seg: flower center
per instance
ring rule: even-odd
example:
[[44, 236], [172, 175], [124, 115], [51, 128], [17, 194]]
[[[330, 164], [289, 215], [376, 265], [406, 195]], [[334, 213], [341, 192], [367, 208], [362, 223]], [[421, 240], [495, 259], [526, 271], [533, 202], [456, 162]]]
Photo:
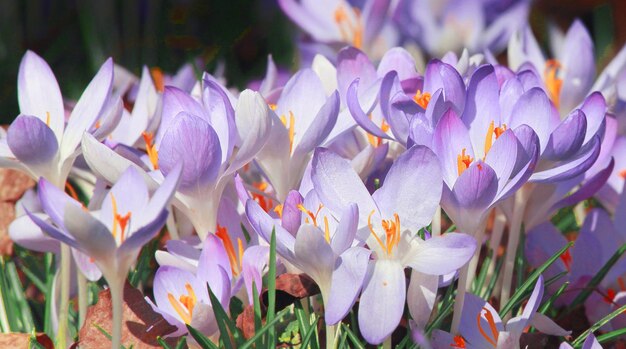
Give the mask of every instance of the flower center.
[[[477, 324], [481, 335], [494, 347], [496, 348], [499, 335], [495, 321], [493, 315], [488, 308], [484, 307], [483, 306], [482, 311], [480, 311], [477, 316]], [[484, 316], [488, 323], [491, 334], [492, 335], [488, 335], [483, 328], [481, 320], [483, 313], [484, 310]]]
[[339, 4], [335, 10], [334, 15], [334, 19], [339, 29], [341, 37], [344, 42], [351, 42], [353, 46], [360, 49], [362, 47], [363, 27], [360, 18], [360, 11], [356, 8], [351, 8], [353, 16], [349, 16], [347, 11], [343, 4]]
[[[315, 213], [312, 211], [305, 208], [302, 204], [298, 204], [297, 208], [308, 216], [304, 219], [307, 224], [312, 222], [314, 226], [319, 227], [318, 222], [319, 214], [324, 205], [320, 204], [317, 210]], [[323, 218], [324, 224], [324, 236], [327, 243], [330, 243], [330, 238], [329, 225], [328, 219], [325, 215]]]
[[125, 238], [124, 234], [127, 226], [131, 217], [131, 211], [127, 212], [125, 215], [121, 215], [118, 213], [116, 200], [113, 194], [111, 192], [111, 199], [113, 212], [113, 216], [112, 233], [113, 237], [117, 239], [117, 230], [119, 226], [120, 232], [120, 242], [123, 242]]
[[187, 291], [187, 295], [181, 295], [178, 300], [171, 294], [173, 293], [168, 293], [168, 299], [173, 308], [177, 312], [180, 317], [186, 324], [190, 324], [191, 322], [193, 310], [197, 301], [197, 298], [194, 291], [192, 287], [189, 283], [185, 283], [185, 288]]
[[397, 213], [393, 213], [393, 219], [381, 220], [381, 224], [383, 229], [385, 233], [385, 239], [384, 243], [375, 231], [371, 222], [371, 218], [375, 212], [373, 209], [368, 216], [368, 225], [370, 232], [373, 236], [379, 245], [387, 254], [389, 256], [391, 255], [394, 247], [397, 246], [400, 240], [400, 219]]
[[158, 170], [159, 169], [158, 160], [158, 151], [157, 151], [153, 141], [154, 141], [154, 134], [151, 132], [142, 132], [142, 136], [144, 140], [146, 147], [146, 152], [149, 158], [154, 170]]
[[461, 154], [457, 155], [457, 168], [458, 176], [460, 176], [470, 165], [473, 161], [472, 157], [466, 154], [466, 148], [463, 148]]
[[431, 98], [431, 94], [427, 92], [422, 93], [419, 89], [413, 97], [413, 101], [418, 105], [424, 109], [426, 109], [429, 103]]
[[492, 146], [494, 140], [493, 138], [495, 134], [495, 139], [499, 138], [501, 134], [505, 132], [507, 128], [506, 124], [503, 124], [503, 125], [499, 127], [495, 127], [494, 122], [495, 121], [491, 121], [486, 134], [485, 141], [484, 150], [485, 158]]
[[150, 69], [150, 74], [153, 80], [154, 84], [155, 87], [157, 91], [162, 93], [164, 90], [164, 75], [161, 69], [157, 67], [154, 67]]
[[550, 96], [556, 107], [559, 108], [560, 98], [560, 93], [562, 86], [563, 80], [557, 77], [557, 73], [562, 66], [560, 62], [554, 58], [550, 60], [546, 61], [545, 65], [544, 74], [544, 81]]
[[281, 115], [280, 119], [283, 124], [287, 129], [289, 134], [289, 138], [290, 146], [289, 144], [290, 153], [292, 152], [293, 148], [294, 139], [295, 133], [295, 119], [294, 115], [292, 111], [289, 111], [289, 125], [288, 125], [286, 116], [285, 115]]
[[222, 241], [228, 256], [232, 271], [233, 275], [238, 276], [242, 269], [242, 259], [244, 250], [243, 245], [241, 238], [237, 238], [237, 242], [238, 254], [236, 254], [232, 241], [228, 233], [228, 229], [218, 224], [216, 234]]
[[[376, 148], [382, 144], [382, 139], [381, 137], [377, 137], [368, 133], [367, 135], [369, 143]], [[384, 119], [383, 119], [380, 126], [381, 130], [385, 133], [389, 131], [390, 127], [385, 121]], [[372, 114], [369, 115], [370, 121], [372, 118]]]
[[453, 341], [450, 345], [450, 347], [455, 348], [459, 348], [463, 349], [466, 348], [466, 343], [464, 339], [461, 335], [456, 335], [455, 337], [454, 335]]

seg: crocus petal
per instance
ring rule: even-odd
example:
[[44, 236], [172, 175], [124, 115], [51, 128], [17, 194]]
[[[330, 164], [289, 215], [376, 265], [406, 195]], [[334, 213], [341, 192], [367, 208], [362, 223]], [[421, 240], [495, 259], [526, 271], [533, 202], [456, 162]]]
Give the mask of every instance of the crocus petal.
[[436, 300], [439, 276], [424, 274], [414, 270], [411, 273], [410, 283], [407, 292], [407, 302], [410, 314], [418, 327], [423, 329], [428, 322]]
[[[28, 215], [24, 215], [15, 219], [8, 227], [8, 232], [12, 241], [30, 250], [41, 252], [51, 252], [55, 253], [60, 251], [60, 245], [59, 241], [46, 235], [38, 225], [34, 223], [32, 219]], [[45, 214], [41, 213], [31, 213], [37, 216], [43, 221], [47, 218]]]
[[209, 285], [217, 298], [223, 303], [230, 297], [230, 289], [232, 274], [231, 266], [227, 252], [220, 238], [213, 234], [209, 234], [206, 239], [203, 245], [203, 250], [199, 258], [198, 264], [197, 277], [204, 283]]
[[81, 248], [74, 238], [65, 232], [57, 228], [36, 215], [27, 210], [26, 209], [26, 213], [31, 220], [44, 232], [51, 237], [62, 242], [70, 246], [77, 248]]
[[358, 315], [359, 328], [366, 341], [371, 344], [378, 344], [383, 342], [393, 331], [398, 325], [401, 319], [404, 308], [405, 300], [405, 277], [403, 267], [397, 261], [381, 259], [370, 263], [360, 300]]
[[101, 143], [90, 134], [88, 133], [84, 133], [81, 143], [83, 155], [90, 168], [98, 175], [110, 182], [113, 183], [120, 177], [129, 166], [133, 166], [138, 169], [142, 169], [138, 165], [116, 153], [106, 145]]
[[544, 91], [538, 88], [533, 88], [522, 95], [511, 111], [510, 127], [514, 128], [523, 124], [527, 124], [536, 132], [539, 140], [542, 153], [547, 145], [553, 125], [555, 124], [551, 103]]
[[81, 207], [77, 207], [71, 204], [66, 204], [65, 208], [64, 217], [65, 227], [69, 233], [73, 236], [80, 247], [80, 249], [93, 258], [100, 261], [106, 261], [111, 259], [116, 249], [116, 243], [111, 233], [107, 227], [89, 213], [84, 211]]
[[20, 113], [28, 115], [33, 115], [46, 123], [49, 114], [49, 126], [59, 143], [63, 133], [65, 122], [65, 116], [63, 102], [61, 92], [56, 79], [52, 71], [48, 65], [40, 56], [29, 50], [25, 54], [20, 64], [18, 76], [18, 100], [20, 108]]
[[328, 27], [324, 21], [311, 14], [302, 3], [295, 0], [279, 0], [278, 3], [283, 11], [286, 13], [289, 18], [318, 41], [322, 42], [326, 42], [338, 40], [336, 30], [329, 30]]
[[120, 246], [117, 253], [118, 256], [132, 256], [133, 262], [139, 250], [154, 237], [165, 224], [169, 213], [164, 209], [155, 219], [144, 226], [135, 231], [126, 239], [123, 242]]
[[475, 163], [465, 170], [457, 180], [452, 190], [453, 194], [457, 201], [459, 206], [468, 210], [474, 210], [479, 211], [486, 210], [492, 204], [498, 188], [498, 181], [497, 176], [493, 169], [485, 163]]
[[102, 273], [92, 258], [80, 251], [76, 249], [72, 249], [72, 254], [76, 263], [77, 268], [79, 268], [81, 272], [89, 281], [96, 282], [102, 277]]
[[308, 128], [302, 136], [294, 152], [294, 155], [298, 154], [306, 154], [312, 151], [316, 147], [323, 143], [323, 142], [330, 133], [335, 125], [339, 111], [340, 102], [338, 92], [334, 91], [322, 106]]
[[419, 74], [417, 73], [415, 61], [409, 52], [405, 49], [401, 47], [394, 47], [386, 52], [379, 63], [377, 69], [377, 73], [379, 76], [383, 76], [392, 71], [396, 72], [400, 81], [416, 78]]
[[[559, 201], [552, 206], [551, 210], [555, 211], [564, 207], [570, 206], [587, 199], [596, 194], [601, 187], [606, 183], [614, 168], [615, 161], [612, 159], [607, 166], [579, 187], [577, 191]], [[616, 215], [616, 225], [621, 227], [618, 223], [622, 216]]]
[[[489, 303], [477, 296], [468, 293], [465, 296], [459, 329], [460, 333], [465, 339], [469, 343], [476, 348], [490, 348], [496, 346], [498, 333], [504, 330], [504, 326], [495, 309]], [[486, 311], [491, 313], [495, 326], [496, 333], [491, 332], [491, 327], [485, 316]], [[487, 334], [486, 338], [483, 333]]]
[[269, 108], [260, 94], [245, 89], [240, 95], [236, 107], [235, 116], [236, 127], [241, 143], [236, 154], [231, 162], [230, 172], [232, 172], [249, 162], [263, 146], [268, 138], [271, 127], [271, 119], [269, 116]]
[[463, 266], [472, 257], [477, 245], [476, 240], [470, 235], [458, 233], [448, 233], [441, 236], [435, 237], [419, 243], [417, 246], [412, 248], [410, 253], [405, 256], [403, 264], [427, 275], [444, 275], [455, 271]]
[[[348, 89], [355, 79], [359, 78], [361, 86], [360, 92], [365, 92], [377, 79], [377, 73], [373, 65], [370, 61], [366, 54], [354, 47], [346, 47], [340, 51], [337, 57], [337, 74], [338, 90], [340, 94], [341, 100], [346, 100], [345, 97]], [[361, 93], [359, 93], [359, 97], [361, 97]]]
[[442, 117], [436, 127], [433, 139], [433, 149], [441, 161], [443, 178], [448, 187], [452, 188], [459, 177], [458, 168], [458, 158], [464, 149], [466, 155], [473, 159], [474, 155], [473, 149], [469, 134], [467, 129], [463, 123], [457, 116], [452, 109], [449, 109]]
[[563, 82], [560, 94], [560, 108], [563, 110], [570, 110], [575, 107], [582, 98], [587, 94], [595, 76], [595, 68], [594, 47], [591, 37], [580, 20], [575, 20], [567, 32], [564, 44], [561, 53], [558, 57], [563, 67]]
[[209, 122], [218, 135], [220, 143], [223, 163], [229, 160], [234, 146], [237, 139], [237, 132], [235, 126], [235, 112], [224, 89], [217, 82], [212, 80], [208, 74], [202, 80], [203, 87], [202, 98], [205, 108], [208, 109]]
[[329, 324], [336, 324], [344, 318], [353, 306], [360, 291], [365, 277], [371, 252], [365, 248], [359, 247], [352, 247], [344, 252], [337, 261], [332, 277], [331, 286], [328, 298], [325, 305], [325, 321]]
[[172, 123], [180, 112], [184, 112], [198, 117], [209, 123], [209, 117], [207, 111], [202, 106], [202, 105], [185, 92], [177, 88], [170, 86], [166, 86], [163, 94], [161, 123], [154, 142], [158, 149], [162, 139]]
[[438, 60], [431, 60], [428, 64], [424, 73], [424, 92], [428, 92], [432, 95], [441, 88], [444, 94], [445, 101], [450, 101], [455, 108], [455, 112], [460, 113], [465, 105], [466, 89], [462, 78], [456, 69], [450, 65]]
[[508, 129], [498, 137], [491, 148], [485, 159], [485, 163], [489, 165], [496, 174], [498, 178], [498, 192], [500, 192], [508, 182], [517, 164], [517, 158], [523, 154], [518, 154], [519, 147], [517, 139], [513, 131]]
[[363, 111], [359, 102], [358, 95], [357, 91], [358, 91], [359, 80], [357, 77], [350, 85], [347, 91], [346, 102], [352, 116], [354, 117], [355, 121], [369, 133], [377, 137], [388, 139], [392, 139], [387, 134], [368, 117], [365, 111]]
[[71, 198], [63, 191], [52, 184], [42, 177], [38, 183], [39, 190], [38, 193], [39, 199], [44, 212], [48, 214], [53, 222], [60, 227], [64, 227], [65, 209], [67, 205], [71, 204], [77, 207], [82, 207], [79, 202]]
[[64, 159], [72, 155], [80, 144], [82, 133], [92, 127], [100, 116], [110, 97], [113, 81], [113, 62], [110, 57], [102, 66], [85, 90], [78, 101], [72, 112], [67, 124], [61, 144], [61, 157]]
[[541, 171], [536, 172], [531, 176], [530, 181], [541, 183], [544, 182], [556, 182], [570, 179], [582, 173], [591, 167], [598, 157], [601, 143], [599, 136], [595, 136], [579, 153], [576, 157], [567, 161], [559, 163], [557, 166]]
[[[569, 336], [571, 333], [571, 331], [568, 331], [562, 328], [558, 325], [551, 319], [544, 315], [540, 313], [535, 313], [531, 319], [530, 324], [534, 327], [539, 331], [546, 334], [550, 335], [559, 336]], [[582, 348], [585, 348], [584, 344]]]
[[553, 160], [565, 159], [572, 156], [579, 150], [583, 143], [587, 129], [587, 119], [584, 113], [579, 110], [574, 110], [552, 133], [549, 140], [546, 151], [544, 154], [545, 158]]
[[607, 111], [607, 104], [605, 99], [602, 94], [598, 92], [594, 92], [587, 97], [580, 108], [585, 113], [587, 124], [587, 128], [584, 143], [585, 144], [591, 140], [594, 136], [598, 135], [602, 136], [602, 131], [604, 128], [606, 120], [605, 115]]
[[11, 151], [16, 158], [28, 166], [32, 166], [36, 167], [44, 165], [48, 167], [54, 166], [51, 163], [55, 158], [58, 148], [58, 143], [53, 131], [45, 123], [35, 116], [21, 115], [16, 118], [7, 131], [7, 143]]
[[221, 163], [222, 156], [218, 136], [215, 131], [205, 120], [182, 111], [172, 121], [162, 140], [159, 150], [159, 167], [165, 176], [180, 163], [183, 162], [183, 170], [179, 189], [189, 192], [194, 191], [201, 192], [204, 187], [215, 180]]
[[[144, 182], [143, 178], [135, 168], [129, 167], [112, 187], [104, 201], [100, 213], [100, 219], [111, 231], [115, 220], [114, 215], [131, 213], [131, 218], [127, 226], [129, 231], [139, 227], [135, 221], [142, 212], [148, 203], [149, 194]], [[116, 212], [113, 212], [113, 201], [116, 209]]]
[[[521, 316], [524, 321], [528, 321], [533, 318], [537, 311], [539, 307], [543, 297], [544, 285], [543, 287], [544, 280], [542, 275], [540, 275], [537, 280], [534, 288], [525, 307]], [[513, 334], [517, 336], [522, 334], [521, 332]], [[511, 331], [510, 330], [507, 325], [507, 330]], [[522, 326], [522, 328], [526, 326]]]
[[311, 176], [316, 191], [320, 199], [324, 205], [334, 212], [342, 212], [354, 202], [358, 205], [361, 218], [361, 227], [366, 224], [366, 217], [371, 211], [379, 211], [372, 198], [359, 177], [354, 171], [348, 160], [342, 158], [330, 150], [322, 148], [316, 148], [312, 163], [312, 171]]
[[492, 120], [496, 125], [500, 125], [499, 92], [499, 86], [493, 66], [489, 65], [485, 65], [477, 69], [472, 75], [468, 84], [466, 104], [462, 117], [463, 121], [470, 131], [470, 136], [475, 149], [484, 149], [485, 137], [486, 128]]
[[[254, 304], [254, 298], [259, 297], [261, 292], [262, 284], [262, 279], [263, 273], [269, 259], [269, 248], [266, 246], [252, 246], [245, 250], [242, 263], [242, 271], [248, 297], [249, 304]], [[257, 290], [257, 294], [253, 294], [253, 283]]]
[[397, 213], [403, 229], [407, 229], [411, 231], [417, 231], [428, 224], [431, 220], [440, 201], [443, 184], [439, 162], [436, 156], [429, 148], [422, 146], [414, 146], [398, 157], [390, 169], [381, 188], [376, 191], [373, 196], [383, 218], [390, 218]]
[[294, 249], [297, 265], [318, 284], [323, 296], [327, 296], [329, 291], [331, 275], [334, 268], [336, 256], [324, 237], [324, 232], [311, 224], [303, 224], [299, 229], [295, 239]]
[[303, 197], [298, 191], [292, 190], [288, 194], [283, 205], [281, 220], [282, 227], [295, 236], [301, 223], [302, 219], [302, 211], [297, 207], [303, 203]]
[[330, 243], [333, 250], [336, 254], [341, 254], [351, 246], [354, 241], [358, 227], [359, 215], [358, 206], [353, 203], [343, 212], [336, 229], [336, 232], [332, 238]]
[[248, 200], [246, 203], [246, 214], [250, 223], [259, 236], [269, 243], [271, 239], [272, 231], [275, 231], [276, 237], [276, 249], [278, 254], [291, 262], [294, 260], [293, 254], [295, 239], [288, 231], [283, 228], [275, 221], [260, 207], [258, 203], [253, 200]]

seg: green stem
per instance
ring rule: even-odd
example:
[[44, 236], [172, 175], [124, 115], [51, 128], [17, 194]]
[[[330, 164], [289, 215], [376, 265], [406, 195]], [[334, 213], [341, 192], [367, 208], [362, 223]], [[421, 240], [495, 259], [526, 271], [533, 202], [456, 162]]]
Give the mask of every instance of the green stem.
[[485, 294], [486, 289], [494, 275], [496, 265], [497, 255], [498, 248], [499, 248], [506, 223], [506, 217], [500, 208], [497, 205], [495, 209], [495, 217], [494, 224], [490, 240], [490, 248], [493, 252], [487, 271], [487, 273], [484, 284], [482, 287], [482, 294]]
[[65, 244], [61, 244], [61, 258], [60, 279], [61, 287], [60, 298], [61, 296], [60, 306], [58, 310], [59, 318], [59, 322], [57, 334], [57, 348], [67, 348], [66, 338], [68, 331], [70, 284], [71, 251], [69, 246]]
[[392, 341], [391, 334], [383, 343], [382, 348], [385, 349], [391, 349], [392, 347]]
[[76, 271], [77, 273], [78, 295], [79, 321], [78, 324], [78, 328], [81, 328], [83, 326], [88, 305], [87, 285], [87, 280], [78, 267]]

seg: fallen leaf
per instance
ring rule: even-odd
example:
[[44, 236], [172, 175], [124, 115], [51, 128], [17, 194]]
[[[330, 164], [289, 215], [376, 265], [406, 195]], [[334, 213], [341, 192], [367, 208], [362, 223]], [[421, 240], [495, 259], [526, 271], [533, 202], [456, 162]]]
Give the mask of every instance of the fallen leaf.
[[15, 202], [21, 198], [25, 191], [33, 187], [36, 183], [29, 176], [18, 171], [9, 169], [0, 169], [0, 256], [7, 256], [12, 254], [13, 248], [13, 243], [8, 235], [8, 228], [10, 224], [15, 218]]
[[[320, 290], [313, 280], [307, 274], [287, 274], [282, 274], [276, 278], [276, 311], [279, 311], [292, 304], [297, 300], [309, 297], [320, 293]], [[265, 288], [262, 294], [263, 303], [267, 306], [268, 302], [267, 288], [266, 290]]]
[[[131, 287], [127, 282], [124, 292], [123, 320], [122, 335], [122, 343], [127, 349], [132, 345], [134, 349], [151, 348], [162, 348], [156, 341], [157, 336], [163, 337], [174, 331], [175, 327], [171, 325], [159, 314], [154, 311], [144, 298], [140, 291]], [[98, 303], [88, 309], [84, 324], [79, 333], [79, 341], [78, 345], [82, 348], [99, 348], [110, 347], [110, 340], [102, 333], [98, 326], [111, 335], [112, 327], [112, 313], [110, 293], [108, 289], [100, 292]], [[165, 341], [174, 347], [178, 341], [178, 338], [169, 338]]]
[[[0, 348], [30, 348], [30, 344], [29, 340], [32, 335], [25, 333], [0, 333]], [[34, 336], [36, 336], [37, 342], [42, 346], [47, 349], [54, 349], [54, 345], [52, 341], [46, 334], [42, 333], [38, 333]]]

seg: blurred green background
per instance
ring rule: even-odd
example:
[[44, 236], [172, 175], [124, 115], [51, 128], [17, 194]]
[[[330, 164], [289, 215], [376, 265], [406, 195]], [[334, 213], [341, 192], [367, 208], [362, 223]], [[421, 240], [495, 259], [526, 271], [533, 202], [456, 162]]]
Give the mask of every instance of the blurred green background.
[[[281, 13], [275, 0], [123, 0], [108, 1], [86, 0], [0, 0], [0, 123], [7, 124], [18, 114], [16, 83], [19, 62], [25, 50], [30, 49], [43, 56], [53, 69], [65, 97], [76, 99], [105, 58], [112, 56], [117, 63], [138, 74], [143, 64], [160, 67], [163, 71], [173, 73], [184, 63], [200, 56], [206, 63], [205, 70], [212, 72], [220, 61], [226, 63], [225, 75], [230, 85], [242, 87], [251, 79], [261, 77], [264, 73], [267, 55], [271, 53], [278, 65], [293, 66], [295, 49], [293, 41], [298, 31]], [[597, 54], [600, 66], [626, 41], [626, 0], [584, 0], [578, 1], [546, 0], [535, 3], [530, 20], [539, 37], [546, 33], [546, 22], [551, 19], [566, 29], [574, 18], [580, 17], [591, 31], [597, 44]]]

